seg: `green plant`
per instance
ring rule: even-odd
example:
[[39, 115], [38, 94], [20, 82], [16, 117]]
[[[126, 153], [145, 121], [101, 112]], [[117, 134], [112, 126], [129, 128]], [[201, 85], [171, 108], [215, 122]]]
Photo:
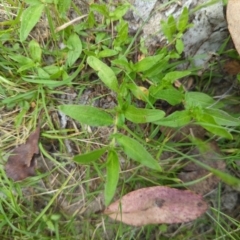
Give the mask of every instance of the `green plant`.
[[[239, 159], [239, 143], [235, 129], [239, 124], [239, 119], [228, 114], [222, 101], [216, 101], [208, 95], [200, 92], [189, 92], [180, 84], [176, 84], [179, 79], [197, 75], [195, 67], [184, 71], [177, 68], [188, 60], [181, 57], [184, 47], [182, 36], [185, 30], [192, 26], [188, 24], [188, 10], [184, 9], [178, 21], [172, 17], [160, 23], [167, 40], [165, 47], [156, 50], [154, 54], [149, 53], [143, 38], [139, 39], [141, 28], [135, 33], [129, 33], [128, 24], [122, 17], [131, 6], [127, 4], [115, 4], [113, 0], [109, 7], [105, 2], [90, 5], [88, 14], [75, 24], [69, 24], [68, 13], [70, 6], [81, 16], [80, 11], [71, 0], [41, 0], [13, 1], [7, 0], [2, 2], [9, 18], [1, 22], [0, 37], [0, 107], [3, 112], [0, 119], [1, 129], [1, 146], [2, 165], [6, 161], [10, 150], [24, 141], [39, 119], [40, 112], [43, 112], [41, 140], [39, 146], [43, 158], [52, 163], [45, 170], [40, 169], [37, 176], [20, 183], [13, 183], [7, 179], [1, 164], [0, 234], [2, 238], [29, 239], [102, 239], [106, 229], [100, 229], [99, 216], [79, 216], [79, 212], [88, 208], [104, 188], [105, 204], [109, 204], [114, 195], [122, 195], [140, 186], [159, 185], [184, 186], [177, 177], [178, 168], [182, 159], [195, 160], [181, 149], [193, 143], [168, 143], [168, 136], [159, 135], [160, 129], [164, 126], [177, 129], [190, 123], [203, 126], [209, 133], [210, 137], [219, 136], [223, 149], [232, 153], [235, 160]], [[115, 239], [148, 239], [152, 237], [154, 228], [158, 237], [163, 239], [168, 227], [164, 225], [136, 229], [119, 224], [107, 223], [106, 230], [114, 234]], [[92, 106], [93, 99], [88, 105], [79, 105], [78, 101], [82, 94], [89, 86], [94, 88], [101, 86], [116, 99], [116, 107], [109, 109], [103, 109]], [[72, 129], [61, 129], [59, 121], [51, 115], [59, 110], [67, 114], [81, 123], [80, 131], [76, 132]], [[106, 127], [112, 131], [106, 144], [99, 141], [98, 137], [86, 130], [85, 125], [92, 125], [93, 133], [97, 128]], [[46, 38], [37, 39], [33, 32], [37, 22], [41, 22], [45, 17], [48, 21], [49, 31]], [[239, 187], [239, 180], [205, 165], [201, 165], [217, 175], [229, 184]], [[230, 225], [220, 219], [220, 208], [215, 218], [224, 224], [225, 229], [219, 224], [218, 235], [232, 231]], [[183, 226], [180, 236], [174, 239], [188, 238], [195, 236], [195, 231]], [[74, 103], [66, 104], [62, 97], [68, 95], [68, 89], [73, 89], [77, 96]], [[61, 209], [62, 201], [79, 207], [68, 215]], [[157, 108], [159, 101], [178, 110], [170, 114], [164, 109]], [[77, 148], [74, 152], [84, 153], [72, 157], [67, 148], [68, 140]], [[166, 151], [173, 153], [173, 157], [159, 163], [158, 159]], [[204, 218], [194, 223], [196, 227], [203, 222], [212, 223], [209, 219]], [[25, 193], [25, 188], [33, 190], [30, 195]], [[84, 201], [85, 205], [77, 205], [76, 201]], [[72, 159], [82, 167], [72, 165]], [[225, 143], [229, 143], [230, 149], [225, 149]], [[90, 184], [97, 180], [97, 187]], [[237, 240], [237, 227], [236, 233], [231, 233]], [[136, 165], [127, 159], [136, 160]], [[233, 162], [232, 157], [225, 159]], [[128, 157], [122, 165], [122, 159]], [[53, 145], [54, 151], [48, 149]], [[239, 221], [234, 220], [236, 227]], [[233, 137], [236, 142], [229, 141]]]
[[[88, 56], [86, 60], [88, 65], [95, 71], [98, 77], [110, 91], [116, 93], [117, 105], [114, 109], [100, 109], [95, 107], [84, 105], [65, 105], [59, 106], [59, 110], [83, 124], [94, 126], [109, 126], [113, 125], [114, 129], [108, 146], [98, 150], [73, 157], [76, 162], [85, 164], [98, 160], [105, 152], [109, 152], [106, 161], [106, 167], [105, 204], [109, 204], [115, 192], [117, 185], [119, 172], [118, 151], [122, 151], [131, 159], [136, 161], [145, 166], [157, 171], [163, 170], [156, 159], [146, 150], [144, 141], [130, 132], [127, 126], [129, 121], [138, 124], [150, 123], [156, 129], [160, 126], [164, 126], [173, 128], [182, 127], [190, 123], [200, 125], [211, 133], [228, 139], [232, 139], [232, 135], [226, 127], [236, 126], [240, 126], [240, 121], [221, 110], [222, 105], [206, 94], [198, 92], [189, 92], [182, 87], [176, 88], [174, 85], [175, 81], [195, 73], [189, 70], [177, 71], [176, 66], [180, 64], [181, 54], [184, 48], [183, 43], [181, 38], [184, 31], [190, 26], [188, 23], [188, 11], [185, 7], [178, 21], [176, 21], [171, 15], [166, 22], [162, 21], [161, 24], [165, 35], [170, 45], [175, 45], [175, 49], [169, 50], [166, 46], [159, 50], [152, 56], [145, 56], [143, 59], [133, 63], [127, 52], [122, 51], [128, 37], [117, 37], [118, 46], [115, 40], [111, 43], [107, 40], [107, 46], [104, 41], [101, 45], [104, 50], [92, 52], [84, 52]], [[91, 8], [104, 16], [107, 26], [111, 21], [116, 25], [115, 29], [122, 29], [123, 21], [121, 18], [127, 8], [119, 15], [114, 13], [122, 11], [123, 7], [117, 7], [112, 16], [105, 5], [101, 5], [93, 4]], [[154, 107], [156, 100], [163, 100], [167, 102], [172, 106], [181, 105], [183, 110], [174, 112], [165, 118], [165, 112]], [[136, 98], [145, 103], [145, 108], [137, 107], [137, 103]], [[106, 50], [105, 48], [110, 44], [114, 50]], [[132, 137], [122, 134], [123, 130], [127, 131]], [[127, 28], [121, 34], [121, 35], [128, 36]], [[113, 57], [108, 59], [105, 57]]]

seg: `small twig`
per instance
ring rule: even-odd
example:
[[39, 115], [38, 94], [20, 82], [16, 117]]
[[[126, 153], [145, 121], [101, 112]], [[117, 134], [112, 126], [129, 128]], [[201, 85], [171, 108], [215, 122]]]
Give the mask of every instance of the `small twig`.
[[76, 22], [88, 16], [88, 14], [84, 14], [86, 15], [83, 15], [72, 20], [64, 24], [63, 25], [56, 28], [55, 32], [58, 32], [66, 28]]

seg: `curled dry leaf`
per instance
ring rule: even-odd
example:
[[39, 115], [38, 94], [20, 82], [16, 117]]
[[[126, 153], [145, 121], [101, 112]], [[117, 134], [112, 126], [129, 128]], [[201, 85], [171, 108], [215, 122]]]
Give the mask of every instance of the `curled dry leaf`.
[[228, 28], [230, 33], [236, 49], [239, 54], [240, 54], [240, 30], [239, 26], [240, 18], [240, 1], [238, 0], [230, 0], [228, 1], [227, 10], [227, 16]]
[[[186, 165], [185, 165], [181, 172], [179, 173], [178, 177], [184, 182], [188, 182], [196, 180], [202, 178], [206, 176], [207, 177], [203, 180], [199, 181], [192, 185], [188, 186], [189, 189], [199, 194], [203, 195], [208, 193], [214, 189], [215, 189], [220, 180], [218, 177], [210, 173], [210, 172], [196, 164], [192, 162], [190, 162]], [[224, 171], [226, 166], [225, 161], [221, 160], [221, 156], [217, 145], [215, 142], [212, 142], [205, 145], [205, 149], [201, 151], [197, 148], [195, 148], [189, 152], [189, 155], [194, 156], [199, 161], [211, 167], [219, 170]]]
[[129, 193], [122, 197], [122, 199], [115, 202], [106, 208], [104, 212], [106, 214], [111, 218], [133, 226], [141, 226], [149, 224], [155, 224], [166, 223], [170, 224], [188, 222], [193, 220], [201, 216], [208, 208], [207, 203], [203, 200], [201, 196], [191, 192], [187, 190], [180, 190], [172, 188], [161, 186], [157, 186], [155, 187], [143, 188]]
[[40, 126], [38, 126], [36, 130], [30, 134], [30, 135], [25, 144], [23, 144], [15, 148], [8, 159], [7, 163], [6, 164], [5, 169], [7, 176], [15, 181], [19, 181], [24, 179], [30, 176], [34, 176], [35, 174], [35, 170], [36, 162], [34, 158], [36, 156], [34, 155], [39, 153], [38, 142], [39, 137], [40, 133]]

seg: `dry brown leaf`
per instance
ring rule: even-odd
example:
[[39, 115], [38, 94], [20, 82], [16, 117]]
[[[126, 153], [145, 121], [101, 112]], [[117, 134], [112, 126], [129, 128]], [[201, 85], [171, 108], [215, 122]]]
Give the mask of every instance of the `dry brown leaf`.
[[104, 212], [106, 214], [111, 218], [133, 226], [141, 226], [149, 224], [155, 224], [166, 223], [170, 224], [175, 223], [189, 222], [201, 216], [208, 208], [207, 203], [203, 200], [201, 196], [191, 192], [187, 190], [180, 190], [172, 188], [161, 186], [157, 186], [155, 187], [143, 188], [129, 193], [122, 197], [122, 199], [115, 202], [106, 208]]
[[[189, 162], [182, 170], [179, 174], [178, 177], [184, 182], [188, 182], [196, 180], [204, 177], [207, 176], [207, 178], [192, 185], [188, 186], [189, 189], [199, 194], [203, 195], [208, 193], [214, 189], [215, 189], [220, 180], [218, 177], [210, 173], [210, 172], [196, 164], [192, 162]], [[219, 152], [219, 150], [215, 142], [212, 142], [207, 145], [205, 150], [201, 151], [197, 148], [195, 148], [189, 152], [189, 155], [194, 155], [197, 160], [211, 167], [219, 170], [224, 171], [226, 166], [224, 161], [222, 159], [221, 161], [221, 156]]]
[[240, 73], [240, 62], [236, 60], [230, 60], [226, 62], [225, 61], [224, 67], [223, 67], [226, 72], [230, 75], [236, 75]]
[[230, 0], [228, 1], [227, 10], [227, 16], [228, 28], [230, 33], [236, 49], [239, 54], [240, 54], [240, 30], [239, 26], [240, 20], [240, 1], [238, 0]]
[[35, 174], [35, 169], [36, 163], [34, 157], [36, 156], [34, 155], [39, 153], [38, 142], [39, 137], [40, 133], [40, 126], [38, 126], [36, 130], [30, 134], [30, 135], [25, 144], [23, 144], [15, 148], [8, 159], [7, 163], [6, 164], [5, 169], [7, 176], [15, 181], [19, 181], [24, 179], [30, 176], [34, 176]]

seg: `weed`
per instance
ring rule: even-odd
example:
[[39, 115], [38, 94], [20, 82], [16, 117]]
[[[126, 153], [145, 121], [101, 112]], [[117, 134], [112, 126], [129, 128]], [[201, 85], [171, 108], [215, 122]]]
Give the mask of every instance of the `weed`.
[[[0, 59], [0, 91], [2, 116], [1, 120], [1, 154], [5, 162], [9, 149], [21, 143], [37, 123], [40, 112], [44, 112], [42, 123], [41, 157], [38, 175], [21, 183], [13, 183], [7, 179], [2, 167], [0, 213], [0, 233], [3, 240], [13, 236], [16, 239], [106, 239], [149, 239], [153, 236], [152, 229], [156, 232], [155, 238], [167, 236], [168, 232], [174, 232], [171, 228], [164, 225], [137, 229], [120, 224], [118, 225], [91, 213], [101, 211], [103, 198], [106, 206], [115, 198], [119, 197], [138, 187], [154, 185], [173, 185], [184, 186], [176, 176], [182, 159], [195, 160], [182, 151], [184, 143], [170, 143], [168, 134], [158, 134], [164, 128], [180, 129], [190, 124], [200, 126], [206, 130], [209, 138], [217, 137], [229, 142], [238, 136], [239, 119], [226, 111], [224, 101], [218, 100], [203, 92], [188, 91], [179, 80], [198, 75], [198, 69], [179, 70], [181, 65], [187, 62], [183, 57], [184, 45], [182, 38], [185, 31], [190, 28], [188, 8], [184, 8], [178, 20], [171, 16], [159, 24], [167, 40], [165, 46], [150, 54], [144, 44], [144, 40], [139, 37], [141, 28], [132, 34], [129, 30], [129, 24], [123, 17], [132, 6], [127, 3], [112, 5], [94, 3], [89, 5], [89, 13], [74, 21], [68, 21], [69, 8], [77, 10], [76, 5], [71, 1], [35, 1], [15, 2], [4, 0], [2, 4], [7, 17], [1, 22], [0, 39], [1, 54]], [[212, 209], [217, 215], [211, 214], [193, 223], [179, 227], [180, 234], [176, 234], [172, 239], [194, 239], [195, 234], [191, 227], [198, 230], [198, 225], [217, 222], [216, 237], [230, 234], [231, 239], [237, 239], [237, 221], [222, 215], [220, 210]], [[239, 179], [211, 168], [205, 164], [196, 162], [229, 184], [239, 188]], [[49, 23], [48, 27], [35, 38], [39, 24], [43, 26], [44, 18]], [[97, 102], [111, 98], [111, 107], [97, 106]], [[84, 93], [89, 89], [95, 89], [93, 98], [84, 100]], [[229, 219], [236, 225], [230, 230], [226, 223]], [[169, 158], [160, 161], [166, 152], [171, 153]], [[158, 104], [165, 106], [159, 109]]]

